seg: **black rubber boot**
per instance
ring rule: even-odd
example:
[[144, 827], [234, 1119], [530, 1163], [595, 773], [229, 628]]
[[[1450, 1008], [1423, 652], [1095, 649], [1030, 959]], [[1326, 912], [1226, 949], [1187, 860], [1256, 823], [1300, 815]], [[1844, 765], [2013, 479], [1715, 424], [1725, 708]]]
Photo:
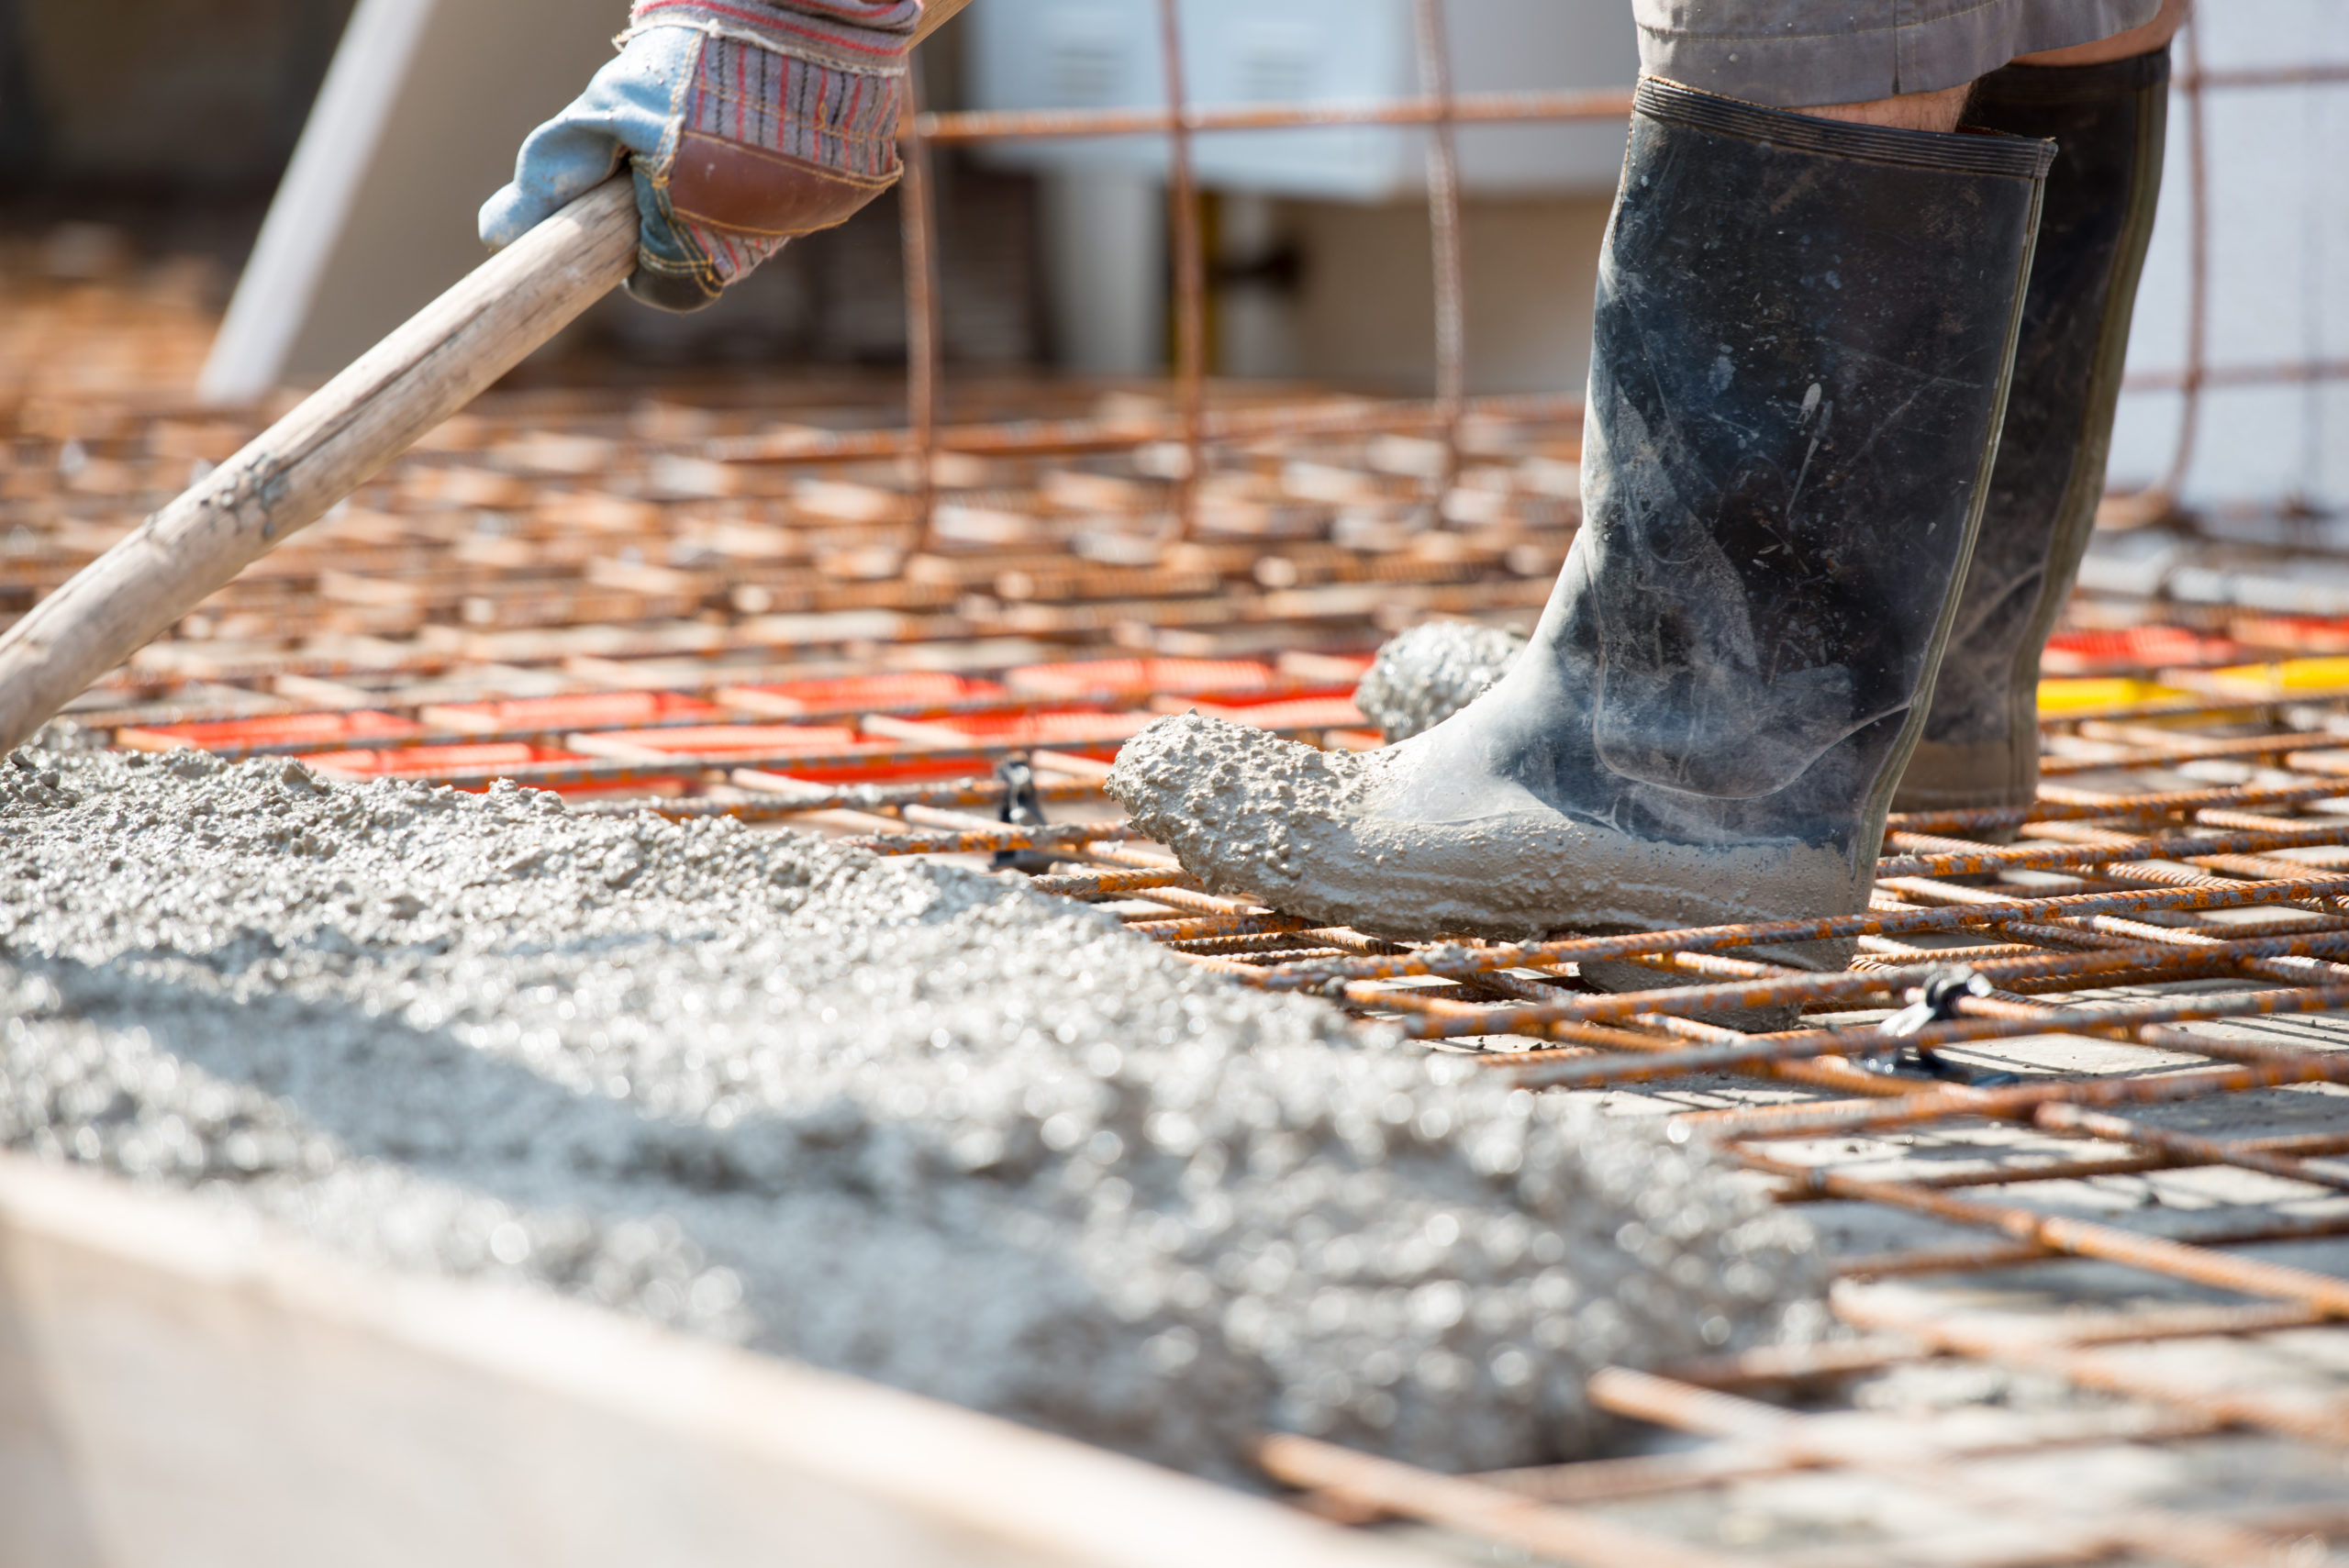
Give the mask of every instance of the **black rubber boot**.
[[1639, 86], [1625, 172], [1602, 256], [1584, 458], [1586, 521], [1526, 654], [1480, 699], [1422, 736], [1372, 753], [1325, 753], [1197, 715], [1160, 721], [1126, 746], [1108, 788], [1214, 890], [1252, 895], [1284, 911], [1386, 936], [1527, 938], [1565, 929], [1660, 929], [1864, 908], [1890, 793], [1915, 739], [1976, 522], [2003, 402], [2050, 146], [2032, 139], [1854, 126], [1745, 105], [1649, 79]]
[[2163, 160], [2169, 71], [2167, 49], [2125, 61], [2081, 67], [2007, 66], [1978, 83], [1968, 118], [1991, 129], [2056, 140], [2005, 423], [1979, 535], [1921, 740], [1896, 797], [1896, 809], [1925, 810], [2028, 805], [2037, 786], [2036, 690], [2041, 652], [2070, 590], [2091, 532], [2103, 484], [2136, 292], [2155, 215]]

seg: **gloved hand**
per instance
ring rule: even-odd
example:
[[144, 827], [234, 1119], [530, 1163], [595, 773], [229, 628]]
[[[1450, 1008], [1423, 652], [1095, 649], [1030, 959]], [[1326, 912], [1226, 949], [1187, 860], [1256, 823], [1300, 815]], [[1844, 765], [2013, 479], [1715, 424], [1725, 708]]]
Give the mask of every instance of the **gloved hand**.
[[632, 164], [641, 225], [638, 269], [627, 287], [641, 302], [677, 312], [698, 310], [796, 236], [841, 223], [898, 178], [897, 132], [909, 51], [922, 0], [638, 0], [618, 59], [598, 72], [579, 100], [527, 139], [514, 180], [482, 208], [481, 237], [495, 250], [612, 176], [625, 156]]

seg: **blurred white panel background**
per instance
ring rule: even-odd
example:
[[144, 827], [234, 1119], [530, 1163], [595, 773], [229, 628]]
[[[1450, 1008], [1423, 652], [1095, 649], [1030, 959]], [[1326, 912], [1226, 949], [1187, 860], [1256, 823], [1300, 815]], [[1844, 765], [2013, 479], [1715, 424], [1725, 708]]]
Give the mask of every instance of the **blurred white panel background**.
[[[2305, 86], [2210, 89], [2206, 94], [2210, 272], [2207, 350], [2210, 369], [2349, 360], [2349, 83]], [[2206, 389], [2199, 428], [2179, 495], [2188, 505], [2303, 503], [2329, 511], [2349, 506], [2349, 380]], [[2210, 71], [2349, 64], [2349, 4], [2342, 0], [2203, 0], [2196, 24], [2203, 66]], [[2185, 365], [2189, 306], [2189, 128], [2182, 95], [2174, 95], [2162, 210], [2139, 304], [2129, 359], [2132, 375], [2176, 373]], [[2111, 482], [2120, 488], [2153, 484], [2168, 473], [2179, 431], [2180, 396], [2168, 391], [2135, 391], [2125, 395], [2115, 440]]]

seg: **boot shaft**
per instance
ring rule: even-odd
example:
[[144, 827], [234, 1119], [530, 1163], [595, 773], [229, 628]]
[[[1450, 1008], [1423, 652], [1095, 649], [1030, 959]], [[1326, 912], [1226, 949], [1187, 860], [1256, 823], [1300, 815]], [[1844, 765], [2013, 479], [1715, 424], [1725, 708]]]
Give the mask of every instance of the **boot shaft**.
[[[1108, 785], [1143, 832], [1168, 845], [1211, 891], [1243, 892], [1307, 919], [1397, 938], [1524, 936], [1849, 913], [1865, 906], [1891, 787], [1915, 737], [1977, 521], [2006, 393], [2050, 145], [2000, 135], [1942, 135], [1854, 126], [1743, 105], [1651, 80], [1639, 88], [1624, 176], [1602, 260], [1584, 461], [1586, 521], [1531, 642], [1500, 683], [1425, 734], [1371, 753], [1326, 753], [1195, 714], [1162, 720], [1124, 748]], [[1755, 957], [1841, 968], [1849, 944], [1816, 943]]]
[[2169, 57], [2166, 50], [2120, 61], [2082, 67], [2008, 66], [1979, 83], [1968, 117], [1987, 128], [2056, 142], [2008, 407], [1981, 527], [1922, 740], [1900, 788], [1901, 808], [1934, 809], [2027, 805], [2036, 791], [2038, 658], [2074, 582], [2102, 492], [2135, 297], [2155, 215], [2165, 133]]
[[1582, 689], [1609, 819], [1656, 836], [1789, 837], [1873, 851], [1893, 778], [1914, 738], [1980, 511], [2011, 361], [2049, 146], [2032, 139], [1859, 127], [1736, 103], [1652, 80], [1641, 84], [1623, 184], [1602, 251], [1584, 460], [1585, 525], [1524, 668], [1565, 701]]

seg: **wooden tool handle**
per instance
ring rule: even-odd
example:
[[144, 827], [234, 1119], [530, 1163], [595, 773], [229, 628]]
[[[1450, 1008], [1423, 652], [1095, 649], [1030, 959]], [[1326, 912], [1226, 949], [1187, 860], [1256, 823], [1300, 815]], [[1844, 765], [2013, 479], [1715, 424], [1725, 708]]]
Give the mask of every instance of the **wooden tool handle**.
[[917, 44], [929, 37], [948, 20], [969, 6], [973, 0], [925, 0], [922, 15], [916, 29], [915, 40]]
[[[0, 636], [0, 753], [16, 748], [88, 685], [152, 639], [268, 550], [325, 514], [626, 279], [635, 265], [638, 223], [631, 181], [624, 174], [581, 198], [477, 269], [205, 479], [147, 520]], [[917, 42], [966, 6], [971, 0], [930, 0], [917, 33]]]

